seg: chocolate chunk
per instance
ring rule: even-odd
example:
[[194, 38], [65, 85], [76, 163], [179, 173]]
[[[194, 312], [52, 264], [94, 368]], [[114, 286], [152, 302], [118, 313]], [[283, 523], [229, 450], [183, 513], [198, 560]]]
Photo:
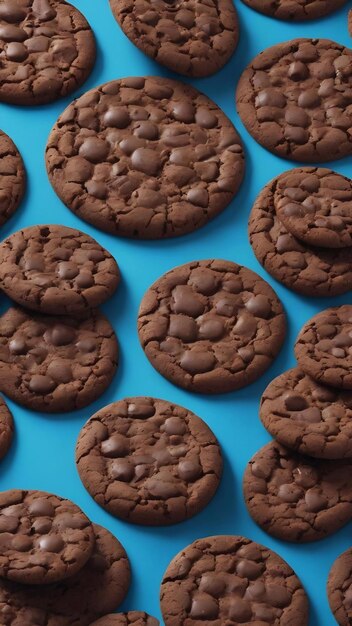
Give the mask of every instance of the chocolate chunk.
[[253, 9], [262, 13], [282, 20], [297, 21], [305, 21], [322, 17], [331, 13], [346, 4], [346, 0], [277, 0], [274, 2], [271, 0], [243, 0], [243, 2]]
[[12, 414], [8, 408], [3, 398], [0, 395], [0, 460], [4, 457], [8, 451], [11, 445], [13, 439], [14, 429], [14, 422]]
[[89, 626], [159, 626], [159, 620], [151, 616], [146, 613], [139, 611], [130, 611], [126, 613], [117, 613], [107, 615], [96, 621]]
[[26, 178], [23, 162], [20, 154], [17, 148], [11, 139], [4, 133], [0, 130], [0, 226], [4, 224], [13, 214], [19, 205], [22, 199], [25, 190]]
[[331, 610], [337, 622], [341, 626], [350, 626], [352, 618], [352, 549], [348, 549], [337, 558], [333, 564], [329, 573], [327, 588], [327, 594]]

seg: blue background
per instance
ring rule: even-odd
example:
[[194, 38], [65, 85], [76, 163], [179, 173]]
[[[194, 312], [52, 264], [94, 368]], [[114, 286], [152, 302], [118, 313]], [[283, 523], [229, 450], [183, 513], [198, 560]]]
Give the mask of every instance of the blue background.
[[[130, 592], [121, 610], [144, 610], [159, 617], [159, 586], [165, 568], [176, 553], [198, 537], [216, 534], [243, 534], [272, 548], [288, 561], [303, 581], [311, 602], [310, 626], [331, 626], [336, 623], [329, 610], [325, 589], [329, 568], [336, 557], [351, 545], [351, 524], [327, 540], [302, 546], [274, 540], [256, 526], [247, 513], [242, 496], [241, 481], [246, 462], [270, 438], [258, 419], [259, 399], [267, 384], [277, 375], [295, 364], [293, 348], [295, 338], [302, 324], [315, 313], [333, 304], [352, 303], [351, 293], [335, 299], [310, 299], [294, 294], [271, 278], [258, 263], [248, 242], [247, 219], [254, 199], [265, 182], [293, 165], [268, 153], [251, 139], [235, 113], [234, 92], [240, 74], [249, 61], [261, 50], [276, 43], [300, 36], [330, 38], [349, 46], [351, 42], [347, 29], [347, 11], [351, 3], [331, 16], [305, 24], [287, 24], [267, 18], [252, 11], [237, 0], [241, 31], [240, 44], [228, 65], [214, 77], [191, 81], [215, 101], [236, 125], [245, 142], [247, 161], [246, 177], [239, 194], [221, 216], [197, 232], [175, 240], [146, 242], [124, 240], [102, 233], [75, 217], [56, 196], [47, 179], [44, 161], [45, 144], [52, 125], [73, 96], [44, 107], [28, 108], [0, 105], [0, 128], [9, 134], [17, 144], [23, 156], [28, 174], [28, 189], [22, 206], [0, 233], [3, 238], [22, 227], [39, 223], [57, 223], [80, 228], [94, 237], [116, 257], [122, 271], [123, 281], [114, 297], [103, 307], [118, 335], [121, 347], [121, 360], [118, 372], [111, 386], [97, 402], [82, 411], [55, 416], [32, 413], [8, 402], [16, 420], [16, 438], [11, 450], [0, 466], [0, 489], [22, 488], [47, 490], [72, 499], [83, 508], [92, 520], [105, 526], [123, 542], [131, 560], [133, 576]], [[288, 317], [288, 334], [283, 350], [273, 366], [259, 381], [241, 391], [221, 396], [208, 397], [190, 394], [173, 386], [153, 369], [142, 352], [136, 332], [136, 320], [139, 303], [145, 291], [160, 275], [174, 266], [193, 260], [210, 257], [226, 258], [250, 267], [270, 282], [284, 303]], [[225, 459], [225, 470], [220, 489], [211, 504], [195, 518], [177, 526], [154, 529], [132, 526], [115, 519], [95, 504], [81, 484], [74, 462], [75, 443], [80, 429], [87, 419], [102, 406], [128, 395], [152, 395], [176, 402], [194, 411], [210, 425], [221, 443]], [[128, 41], [113, 18], [107, 0], [71, 0], [87, 17], [97, 36], [98, 56], [94, 71], [76, 96], [103, 82], [124, 76], [150, 74], [166, 76], [171, 74], [146, 57]], [[352, 176], [352, 157], [329, 165], [343, 174]], [[3, 299], [0, 307], [7, 308], [8, 302]]]

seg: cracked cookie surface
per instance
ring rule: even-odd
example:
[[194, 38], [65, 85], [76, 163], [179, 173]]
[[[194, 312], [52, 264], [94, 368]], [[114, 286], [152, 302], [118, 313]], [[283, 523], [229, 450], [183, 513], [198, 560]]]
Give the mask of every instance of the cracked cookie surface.
[[0, 6], [0, 52], [1, 56], [0, 79], [0, 100], [17, 105], [35, 105], [48, 103], [69, 94], [82, 84], [91, 72], [95, 59], [95, 42], [93, 32], [83, 15], [73, 6], [61, 0], [4, 0]]
[[337, 558], [330, 569], [327, 586], [327, 592], [330, 608], [337, 622], [341, 626], [349, 626], [352, 622], [352, 549], [348, 549]]
[[0, 226], [4, 224], [13, 214], [19, 205], [22, 199], [25, 190], [26, 178], [24, 166], [21, 155], [13, 141], [4, 132], [0, 131]]
[[269, 534], [284, 541], [302, 543], [322, 539], [336, 532], [352, 519], [352, 460], [323, 460], [305, 456], [289, 450], [276, 442], [271, 442], [259, 450], [249, 462], [245, 471], [243, 483], [245, 503], [251, 516], [258, 525]]
[[173, 383], [190, 390], [202, 393], [221, 393], [240, 388], [256, 380], [270, 365], [279, 352], [285, 337], [286, 327], [285, 314], [280, 301], [270, 286], [251, 270], [232, 262], [220, 260], [203, 260], [177, 267], [165, 274], [153, 284], [145, 294], [140, 306], [138, 322], [139, 339], [148, 359], [159, 372]]
[[300, 241], [290, 233], [280, 221], [275, 212], [275, 195], [279, 176], [267, 184], [259, 194], [253, 206], [249, 220], [249, 239], [254, 252], [261, 265], [275, 278], [289, 288], [297, 292], [311, 297], [332, 296], [343, 294], [352, 288], [352, 248], [333, 249], [313, 247]]
[[94, 551], [88, 562], [78, 573], [63, 581], [46, 586], [44, 592], [42, 586], [24, 585], [0, 578], [0, 617], [2, 626], [71, 626], [89, 626], [91, 622], [112, 611], [122, 602], [126, 595], [130, 584], [130, 567], [127, 555], [122, 545], [109, 531], [97, 525], [93, 525], [96, 539]]
[[159, 620], [151, 616], [144, 612], [138, 611], [128, 611], [130, 612], [107, 615], [96, 621], [89, 626], [159, 626]]
[[281, 157], [308, 163], [329, 161], [352, 154], [352, 138], [350, 134], [352, 123], [352, 50], [328, 39], [305, 39], [301, 38], [279, 44], [265, 50], [254, 58], [242, 75], [238, 84], [236, 96], [238, 112], [249, 133], [265, 148]]
[[209, 626], [223, 624], [271, 624], [277, 626], [308, 626], [308, 600], [300, 581], [291, 568], [278, 554], [261, 545], [239, 536], [214, 536], [198, 540], [189, 545], [172, 560], [164, 575], [161, 587], [161, 607], [165, 626], [201, 626], [205, 623]]
[[39, 225], [23, 229], [13, 234], [0, 244], [0, 284], [3, 291], [20, 305], [37, 311], [56, 315], [73, 314], [83, 314], [100, 305], [113, 294], [119, 282], [119, 269], [113, 257], [91, 237], [75, 229], [56, 225]]
[[278, 19], [297, 21], [303, 21], [320, 18], [331, 13], [346, 4], [346, 0], [259, 0], [243, 0], [244, 3], [255, 10]]
[[297, 338], [295, 345], [295, 354], [301, 369], [307, 373], [320, 383], [327, 384], [339, 389], [352, 389], [352, 305], [343, 305], [324, 310], [313, 317], [304, 325]]
[[4, 457], [8, 451], [11, 445], [13, 439], [14, 431], [14, 422], [12, 414], [6, 404], [3, 398], [0, 395], [0, 460]]
[[141, 50], [156, 61], [174, 71], [190, 77], [202, 77], [211, 75], [224, 66], [233, 54], [239, 40], [239, 27], [236, 10], [231, 0], [154, 0], [152, 4], [147, 0], [110, 0], [111, 9], [125, 34]]
[[239, 188], [244, 172], [244, 154], [240, 138], [231, 122], [215, 103], [189, 85], [161, 77], [135, 77], [112, 81], [90, 91], [71, 104], [59, 118], [50, 135], [46, 150], [46, 162], [49, 178], [56, 192], [66, 205], [81, 218], [101, 229], [117, 235], [143, 239], [156, 239], [186, 234], [202, 226], [227, 206]]
[[215, 494], [222, 475], [222, 459], [219, 445], [213, 433], [201, 419], [183, 407], [158, 399], [147, 397], [125, 398], [107, 406], [91, 417], [81, 431], [77, 442], [76, 459], [79, 473], [83, 483], [96, 502], [113, 514], [130, 522], [148, 525], [163, 525], [177, 523], [193, 516], [205, 507]]
[[118, 346], [114, 331], [107, 319], [97, 312], [93, 312], [89, 317], [81, 320], [65, 316], [59, 317], [42, 315], [12, 307], [0, 317], [0, 388], [8, 397], [30, 409], [48, 412], [60, 412], [69, 411], [83, 407], [94, 401], [104, 392], [111, 382], [117, 366]]
[[0, 493], [0, 573], [2, 577], [20, 583], [41, 585], [63, 580], [77, 573], [85, 565], [92, 553], [95, 541], [93, 526], [87, 517], [75, 503], [55, 495], [40, 491], [25, 491], [14, 489]]

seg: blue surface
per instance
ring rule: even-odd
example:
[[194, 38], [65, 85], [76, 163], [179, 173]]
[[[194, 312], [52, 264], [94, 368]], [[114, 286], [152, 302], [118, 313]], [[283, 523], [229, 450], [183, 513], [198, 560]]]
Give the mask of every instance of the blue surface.
[[[123, 240], [100, 232], [76, 218], [57, 198], [45, 176], [44, 151], [49, 130], [72, 97], [44, 107], [22, 108], [0, 105], [0, 127], [12, 137], [22, 152], [28, 173], [28, 190], [25, 199], [17, 213], [1, 232], [2, 238], [22, 227], [38, 223], [59, 223], [80, 228], [93, 236], [115, 256], [122, 271], [123, 281], [117, 293], [104, 308], [120, 339], [121, 361], [117, 375], [109, 389], [97, 402], [84, 410], [69, 414], [52, 416], [32, 413], [9, 402], [16, 421], [16, 441], [0, 468], [0, 489], [19, 488], [43, 489], [71, 498], [85, 510], [92, 520], [107, 527], [120, 539], [128, 551], [133, 570], [132, 587], [121, 609], [126, 610], [145, 610], [159, 617], [159, 585], [167, 564], [176, 553], [198, 537], [216, 534], [243, 534], [272, 548], [288, 561], [302, 579], [311, 600], [310, 626], [332, 626], [336, 623], [329, 610], [325, 590], [327, 574], [334, 558], [351, 545], [351, 524], [328, 540], [301, 546], [277, 541], [259, 529], [251, 520], [244, 505], [241, 487], [242, 474], [249, 458], [270, 439], [258, 418], [259, 398], [267, 384], [277, 375], [295, 364], [293, 353], [294, 339], [303, 323], [314, 314], [332, 304], [352, 303], [351, 293], [336, 299], [311, 299], [300, 297], [274, 281], [257, 262], [247, 239], [247, 218], [255, 196], [270, 178], [291, 167], [290, 163], [271, 155], [254, 142], [242, 126], [234, 108], [234, 89], [241, 71], [259, 51], [278, 42], [301, 36], [330, 38], [346, 45], [351, 43], [347, 30], [347, 6], [333, 15], [310, 23], [294, 25], [278, 22], [255, 13], [237, 0], [241, 26], [241, 43], [230, 63], [214, 77], [192, 81], [196, 86], [214, 99], [234, 122], [245, 142], [247, 155], [247, 174], [239, 194], [221, 216], [201, 230], [180, 239], [157, 242], [143, 242]], [[203, 397], [180, 390], [164, 379], [151, 367], [140, 347], [136, 331], [136, 318], [139, 303], [144, 292], [160, 275], [174, 266], [193, 260], [210, 257], [227, 258], [249, 267], [268, 280], [283, 301], [288, 316], [289, 330], [284, 348], [273, 366], [257, 383], [236, 393], [213, 397]], [[104, 405], [127, 395], [153, 395], [179, 403], [194, 411], [210, 425], [221, 443], [225, 458], [225, 469], [222, 484], [212, 503], [194, 519], [170, 528], [148, 529], [127, 524], [115, 519], [96, 505], [81, 484], [74, 463], [75, 442], [81, 427], [94, 412]], [[103, 82], [124, 76], [150, 74], [171, 75], [135, 48], [125, 37], [110, 13], [108, 0], [71, 0], [87, 17], [96, 33], [99, 57], [92, 75], [77, 95]], [[345, 175], [352, 175], [352, 157], [330, 165]]]

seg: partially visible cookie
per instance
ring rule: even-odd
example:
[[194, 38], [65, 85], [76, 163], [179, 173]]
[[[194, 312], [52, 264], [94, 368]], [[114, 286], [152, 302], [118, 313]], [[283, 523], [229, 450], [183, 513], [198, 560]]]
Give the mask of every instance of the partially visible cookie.
[[14, 431], [14, 422], [12, 414], [7, 406], [4, 399], [0, 395], [0, 460], [4, 457], [9, 449], [12, 442]]
[[13, 214], [20, 203], [24, 193], [26, 181], [24, 165], [20, 154], [16, 146], [7, 134], [0, 130], [0, 226], [4, 224]]
[[13, 234], [0, 244], [0, 285], [2, 290], [20, 305], [41, 312], [55, 315], [86, 314], [90, 309], [98, 307], [113, 294], [119, 282], [120, 276], [118, 266], [110, 253], [91, 237], [78, 230], [58, 225], [38, 225], [23, 229]]
[[13, 307], [0, 317], [0, 388], [8, 397], [30, 409], [48, 412], [64, 412], [84, 407], [94, 401], [104, 392], [111, 382], [117, 366], [118, 346], [114, 331], [107, 319], [97, 312], [82, 320], [71, 317], [46, 316]]
[[0, 5], [0, 52], [2, 60], [0, 70], [0, 100], [17, 105], [35, 105], [47, 103], [67, 95], [73, 91], [87, 79], [94, 65], [96, 52], [94, 35], [87, 21], [77, 8], [62, 0], [4, 0]]
[[110, 532], [100, 526], [94, 525], [94, 530], [96, 539], [94, 551], [84, 568], [75, 575], [61, 582], [46, 586], [44, 590], [41, 586], [23, 585], [0, 578], [0, 598], [1, 616], [4, 617], [6, 626], [88, 626], [95, 620], [116, 609], [126, 596], [130, 582], [130, 567], [127, 555], [122, 545]]
[[259, 625], [270, 624], [277, 626], [308, 626], [308, 600], [300, 581], [289, 565], [276, 553], [261, 545], [239, 536], [213, 536], [195, 541], [173, 558], [164, 575], [161, 587], [161, 609], [166, 626], [209, 626], [251, 624]]
[[96, 621], [89, 626], [159, 626], [159, 620], [151, 616], [146, 613], [138, 611], [130, 611], [126, 613], [116, 613], [107, 615]]
[[330, 296], [340, 295], [352, 289], [352, 248], [333, 249], [313, 247], [301, 242], [288, 231], [278, 218], [275, 211], [275, 194], [277, 187], [278, 178], [275, 178], [266, 185], [258, 196], [253, 206], [249, 220], [249, 238], [254, 252], [258, 260], [271, 275], [290, 289], [311, 297]]
[[193, 516], [204, 508], [215, 494], [222, 474], [222, 460], [220, 448], [215, 436], [205, 423], [193, 413], [182, 407], [162, 400], [148, 397], [125, 398], [107, 406], [91, 417], [81, 431], [77, 442], [76, 459], [79, 473], [83, 483], [96, 502], [113, 514], [130, 522], [154, 526], [178, 523]]
[[347, 0], [277, 0], [273, 2], [273, 0], [243, 0], [244, 3], [255, 10], [278, 19], [293, 21], [306, 21], [312, 19], [317, 19], [329, 14], [341, 7], [345, 4]]
[[352, 9], [351, 9], [348, 14], [348, 27], [349, 33], [352, 37]]
[[152, 6], [148, 0], [110, 0], [111, 8], [123, 31], [132, 42], [146, 54], [171, 70], [190, 77], [202, 77], [211, 75], [223, 67], [231, 57], [237, 45], [239, 37], [239, 27], [237, 13], [231, 0], [208, 0], [204, 2], [197, 0], [172, 0], [154, 0]]
[[320, 383], [327, 384], [339, 389], [352, 389], [352, 305], [343, 305], [324, 310], [311, 318], [303, 327], [298, 336], [295, 345], [295, 354], [301, 369], [307, 373]]
[[327, 590], [328, 598], [331, 610], [337, 622], [341, 626], [350, 626], [352, 622], [352, 549], [348, 549], [337, 558], [330, 569], [327, 586]]
[[245, 471], [243, 483], [245, 501], [249, 512], [256, 523], [271, 535], [285, 541], [301, 543], [322, 539], [334, 533], [352, 519], [352, 459], [328, 461], [304, 456], [290, 450], [275, 442], [271, 442], [259, 450], [249, 462]]

